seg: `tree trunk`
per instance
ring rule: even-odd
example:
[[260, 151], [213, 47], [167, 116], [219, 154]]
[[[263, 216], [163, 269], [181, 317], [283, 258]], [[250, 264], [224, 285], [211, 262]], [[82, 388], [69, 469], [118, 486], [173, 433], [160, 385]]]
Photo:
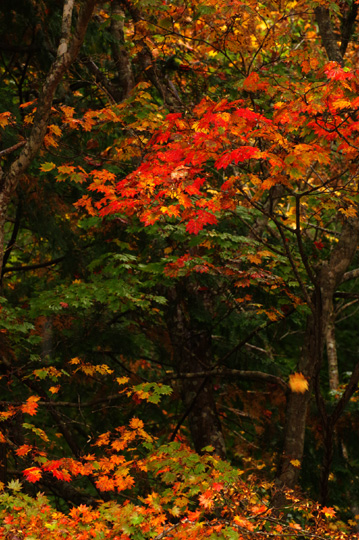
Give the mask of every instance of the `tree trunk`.
[[[187, 373], [210, 371], [213, 366], [212, 355], [211, 330], [201, 324], [191, 315], [189, 307], [188, 296], [192, 296], [192, 301], [200, 301], [194, 287], [190, 291], [172, 289], [169, 294], [169, 308], [167, 320], [168, 329], [173, 350], [173, 361], [179, 377]], [[195, 450], [200, 453], [205, 446], [213, 446], [216, 454], [222, 458], [225, 458], [225, 445], [220, 422], [216, 409], [213, 393], [213, 387], [210, 377], [201, 377], [181, 380], [181, 395], [185, 410], [182, 421], [187, 417]]]
[[336, 345], [335, 334], [335, 314], [334, 307], [333, 305], [329, 317], [326, 332], [326, 348], [327, 352], [328, 364], [329, 386], [330, 390], [337, 390], [339, 386], [339, 379], [338, 362]]
[[[320, 394], [319, 379], [319, 373], [322, 363], [324, 345], [332, 315], [334, 294], [354, 256], [359, 241], [359, 218], [349, 219], [343, 225], [341, 235], [331, 254], [329, 261], [323, 264], [315, 279], [315, 291], [312, 298], [311, 308], [312, 312], [308, 317], [304, 344], [300, 361], [297, 370], [307, 378], [309, 385], [309, 390], [302, 394], [291, 392], [288, 401], [283, 455], [278, 476], [278, 483], [279, 487], [285, 486], [289, 488], [294, 488], [298, 480], [303, 456], [307, 410], [315, 383], [318, 396], [317, 401], [321, 415], [325, 434], [325, 446], [331, 445], [331, 439], [329, 421]], [[327, 458], [331, 461], [331, 452], [328, 448]]]
[[54, 95], [59, 84], [67, 70], [75, 60], [82, 45], [89, 22], [96, 4], [96, 0], [85, 0], [78, 16], [76, 26], [72, 33], [72, 15], [74, 7], [74, 0], [65, 0], [63, 10], [61, 35], [56, 58], [50, 69], [42, 88], [37, 103], [36, 111], [30, 135], [23, 146], [19, 155], [8, 167], [6, 171], [0, 167], [0, 275], [2, 269], [4, 250], [4, 227], [8, 206], [16, 190], [20, 178], [28, 168], [41, 147], [46, 133]]
[[300, 472], [300, 464], [302, 461], [304, 448], [306, 420], [308, 408], [314, 384], [314, 379], [320, 368], [322, 358], [323, 344], [322, 317], [320, 311], [320, 306], [316, 305], [321, 302], [319, 297], [314, 304], [318, 308], [316, 313], [308, 316], [307, 325], [304, 340], [304, 344], [298, 366], [298, 371], [304, 375], [309, 384], [309, 389], [304, 393], [291, 392], [288, 399], [286, 418], [286, 423], [284, 441], [284, 446], [278, 481], [279, 486], [283, 486], [293, 488], [297, 483]]

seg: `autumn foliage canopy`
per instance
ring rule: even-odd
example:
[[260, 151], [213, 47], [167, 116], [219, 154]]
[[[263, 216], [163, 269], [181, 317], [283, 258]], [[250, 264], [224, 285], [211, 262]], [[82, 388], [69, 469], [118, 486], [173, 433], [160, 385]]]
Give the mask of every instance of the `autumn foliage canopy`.
[[9, 540], [65, 539], [88, 540], [299, 538], [319, 540], [359, 538], [358, 389], [359, 374], [357, 325], [359, 218], [358, 214], [359, 134], [358, 3], [354, 1], [163, 0], [49, 0], [3, 0], [5, 8], [0, 16], [0, 99], [0, 253], [1, 280], [0, 321], [0, 537]]

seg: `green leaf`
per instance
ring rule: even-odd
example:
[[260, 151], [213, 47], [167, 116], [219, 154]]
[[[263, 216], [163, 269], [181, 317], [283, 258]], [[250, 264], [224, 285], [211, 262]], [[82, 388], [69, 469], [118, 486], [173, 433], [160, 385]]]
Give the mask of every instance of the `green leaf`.
[[20, 481], [18, 479], [14, 479], [10, 481], [9, 481], [7, 485], [7, 488], [13, 491], [19, 491], [22, 489], [22, 485]]
[[50, 162], [45, 162], [40, 168], [41, 171], [44, 172], [48, 172], [52, 170], [56, 167], [54, 163]]

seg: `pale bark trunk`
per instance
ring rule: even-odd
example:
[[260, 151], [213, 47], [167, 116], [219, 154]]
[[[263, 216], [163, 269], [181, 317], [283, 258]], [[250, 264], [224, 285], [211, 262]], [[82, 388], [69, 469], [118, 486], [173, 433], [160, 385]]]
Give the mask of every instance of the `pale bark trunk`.
[[[339, 418], [340, 414], [336, 413], [336, 408], [333, 413], [326, 418], [324, 433], [324, 454], [321, 477], [321, 503], [326, 505], [329, 491], [329, 478], [333, 456], [334, 445], [339, 444], [341, 448], [344, 460], [348, 463], [349, 461], [348, 451], [344, 440], [337, 434], [336, 423]], [[328, 363], [329, 387], [331, 391], [338, 390], [340, 384], [337, 351], [335, 335], [335, 322], [336, 314], [333, 305], [328, 322], [326, 335], [326, 339]], [[341, 408], [343, 412], [345, 405], [356, 388], [359, 377], [359, 363], [354, 368], [351, 378], [347, 386], [343, 397], [345, 402]], [[352, 500], [348, 492], [351, 508], [354, 516], [358, 513], [358, 508], [356, 502]], [[346, 273], [343, 278], [348, 278]]]
[[[311, 304], [312, 313], [308, 318], [306, 334], [301, 359], [297, 368], [308, 380], [310, 389], [303, 394], [291, 392], [288, 399], [284, 448], [281, 465], [278, 477], [278, 485], [294, 488], [299, 478], [300, 470], [298, 463], [302, 464], [305, 435], [306, 417], [310, 399], [314, 385], [317, 381], [322, 362], [324, 343], [331, 317], [334, 294], [352, 260], [358, 246], [359, 234], [359, 219], [349, 219], [343, 226], [341, 235], [331, 254], [329, 261], [323, 265], [316, 278], [315, 291]], [[328, 449], [327, 459], [329, 464], [331, 460], [330, 448], [332, 433], [329, 429], [328, 419], [320, 395], [317, 400], [320, 407], [325, 433], [325, 444]], [[336, 412], [336, 417], [330, 419], [334, 424], [338, 417]], [[317, 384], [317, 392], [319, 392], [319, 384]]]
[[338, 363], [336, 343], [335, 334], [335, 313], [333, 305], [331, 311], [329, 315], [327, 327], [326, 332], [326, 350], [327, 352], [328, 366], [329, 386], [330, 390], [337, 390], [339, 386], [339, 376]]
[[113, 0], [111, 6], [111, 23], [110, 30], [113, 36], [114, 40], [111, 45], [113, 60], [114, 58], [121, 95], [121, 99], [125, 99], [134, 87], [135, 83], [130, 61], [125, 45], [124, 32], [124, 13], [120, 4], [119, 0]]
[[10, 165], [7, 171], [0, 170], [0, 275], [2, 269], [4, 249], [4, 227], [8, 206], [15, 192], [20, 178], [25, 172], [38, 152], [43, 142], [47, 128], [53, 100], [56, 90], [64, 74], [76, 58], [84, 39], [88, 24], [90, 20], [97, 0], [86, 0], [82, 5], [74, 32], [71, 33], [72, 12], [74, 7], [74, 0], [64, 0], [61, 36], [56, 59], [52, 65], [43, 85], [38, 101], [35, 115], [31, 132], [19, 155]]

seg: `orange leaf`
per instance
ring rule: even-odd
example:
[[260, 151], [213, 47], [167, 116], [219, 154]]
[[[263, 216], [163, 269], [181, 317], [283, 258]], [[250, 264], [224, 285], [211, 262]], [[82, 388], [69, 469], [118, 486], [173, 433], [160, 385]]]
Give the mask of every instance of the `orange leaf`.
[[325, 513], [323, 514], [327, 517], [335, 517], [336, 512], [335, 511], [332, 507], [324, 507], [321, 509], [321, 513]]
[[254, 525], [250, 521], [243, 517], [239, 516], [235, 516], [233, 520], [235, 524], [244, 529], [246, 529], [249, 531], [253, 531], [254, 527]]
[[296, 373], [289, 376], [289, 385], [292, 391], [292, 392], [299, 393], [304, 393], [309, 389], [309, 385], [308, 382], [302, 373]]
[[199, 496], [199, 499], [200, 505], [207, 509], [211, 509], [212, 508], [214, 503], [212, 499], [212, 493], [208, 490]]
[[22, 412], [30, 415], [33, 416], [36, 414], [38, 406], [38, 403], [36, 403], [40, 400], [40, 396], [30, 396], [27, 400], [21, 407]]
[[25, 444], [21, 446], [14, 452], [19, 456], [22, 456], [28, 454], [32, 447], [33, 446]]
[[5, 112], [0, 114], [0, 126], [1, 128], [7, 125], [9, 122], [11, 118], [11, 113], [9, 112]]

